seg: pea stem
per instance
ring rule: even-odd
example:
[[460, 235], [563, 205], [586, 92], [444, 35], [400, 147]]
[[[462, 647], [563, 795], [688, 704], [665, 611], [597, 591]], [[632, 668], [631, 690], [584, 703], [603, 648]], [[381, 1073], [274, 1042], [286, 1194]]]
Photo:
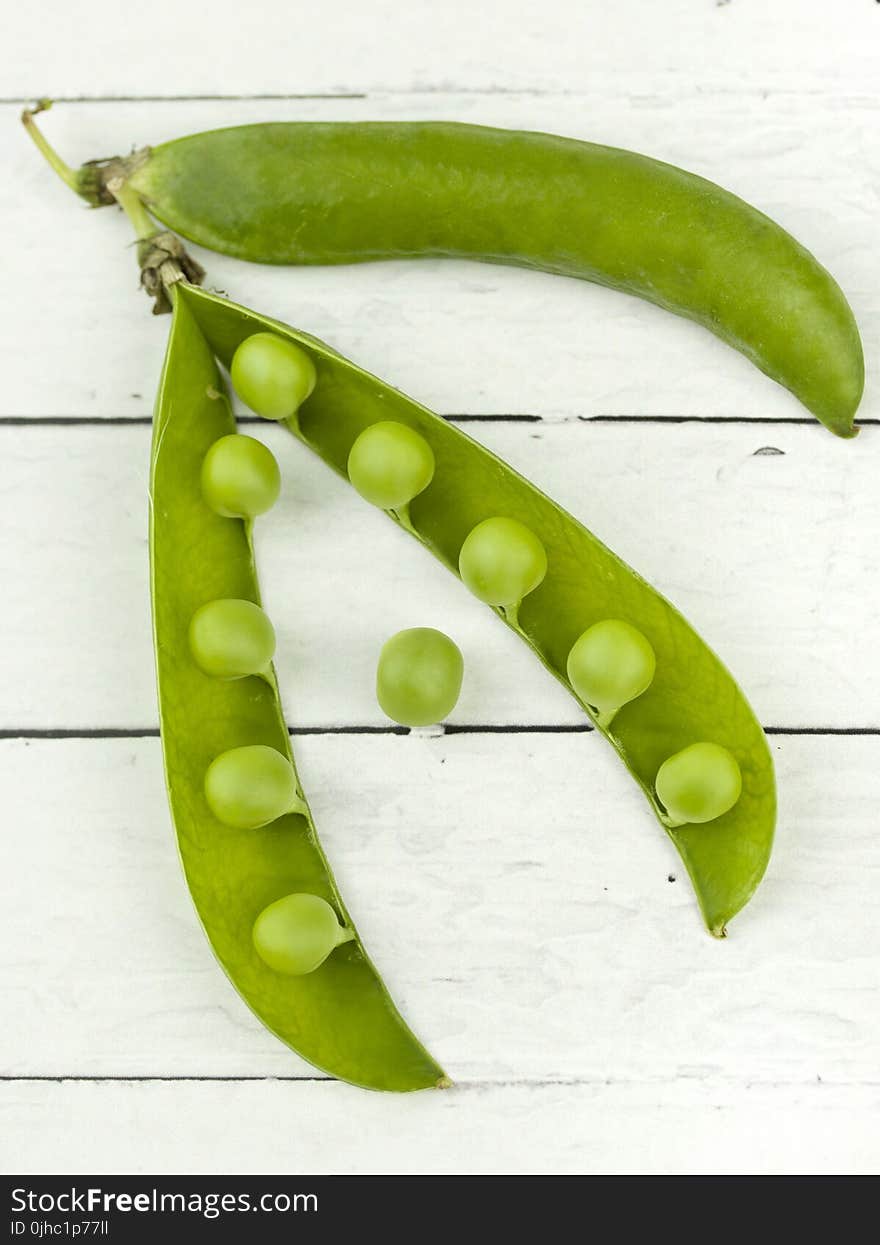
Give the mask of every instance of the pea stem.
[[251, 560], [255, 565], [254, 528], [254, 519], [250, 517], [242, 520], [244, 531]]
[[138, 239], [142, 241], [154, 237], [158, 231], [157, 226], [147, 211], [139, 195], [134, 191], [123, 181], [114, 180], [108, 187], [116, 200], [123, 209], [134, 229]]
[[184, 281], [200, 284], [205, 274], [203, 268], [185, 250], [176, 235], [160, 229], [149, 213], [140, 196], [128, 186], [123, 172], [106, 178], [106, 192], [121, 206], [132, 225], [138, 240], [137, 255], [141, 271], [141, 284], [149, 296], [155, 299], [153, 311], [157, 314], [172, 311], [174, 286], [179, 282]]
[[287, 811], [288, 814], [294, 814], [303, 816], [309, 818], [308, 808], [304, 800], [298, 792], [294, 797]]
[[264, 681], [273, 693], [277, 693], [279, 689], [273, 665], [271, 663], [263, 670], [258, 672], [256, 676]]
[[412, 523], [410, 513], [410, 503], [407, 502], [395, 508], [389, 510], [390, 515], [397, 521], [399, 525], [412, 534], [417, 535]]
[[338, 946], [355, 939], [355, 932], [351, 929], [347, 927], [338, 927], [336, 939], [336, 946]]
[[41, 132], [34, 119], [40, 113], [48, 110], [51, 106], [51, 99], [40, 99], [33, 108], [23, 110], [21, 120], [31, 138], [49, 165], [66, 185], [77, 194], [81, 194], [79, 173], [65, 162]]
[[518, 621], [518, 614], [520, 602], [515, 602], [498, 607], [502, 616], [508, 624], [519, 632], [521, 632]]
[[595, 711], [595, 718], [597, 726], [606, 731], [610, 726], [619, 709], [615, 709], [607, 710], [603, 712]]
[[659, 800], [655, 797], [654, 802], [658, 817], [665, 827], [669, 829], [675, 829], [690, 823], [683, 820], [674, 819], [666, 810]]

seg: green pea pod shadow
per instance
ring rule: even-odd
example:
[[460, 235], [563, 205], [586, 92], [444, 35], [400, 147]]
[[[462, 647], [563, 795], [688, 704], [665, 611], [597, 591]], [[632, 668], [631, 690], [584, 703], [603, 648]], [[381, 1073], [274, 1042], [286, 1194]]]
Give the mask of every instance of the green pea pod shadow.
[[294, 761], [274, 677], [225, 681], [204, 676], [192, 659], [187, 640], [188, 623], [197, 609], [212, 599], [235, 598], [261, 603], [248, 524], [216, 514], [201, 498], [200, 470], [206, 452], [217, 439], [237, 430], [214, 355], [193, 312], [197, 307], [186, 296], [173, 295], [174, 315], [156, 406], [151, 462], [151, 581], [162, 743], [170, 803], [183, 867], [197, 912], [217, 958], [243, 999], [269, 1029], [306, 1059], [329, 1074], [366, 1088], [403, 1091], [448, 1085], [441, 1069], [416, 1039], [396, 1009], [357, 934], [308, 976], [288, 977], [272, 972], [256, 953], [250, 937], [254, 920], [267, 905], [288, 893], [306, 891], [327, 900], [347, 927], [355, 929], [321, 849], [311, 815], [289, 814], [257, 830], [234, 830], [214, 818], [204, 796], [204, 775], [212, 760], [227, 749], [249, 744], [267, 744]]
[[[728, 922], [749, 901], [765, 871], [772, 847], [776, 810], [773, 762], [764, 733], [742, 692], [721, 661], [670, 603], [575, 519], [513, 469], [453, 425], [361, 369], [317, 339], [191, 285], [180, 284], [180, 299], [193, 313], [212, 350], [227, 368], [239, 342], [256, 331], [269, 330], [308, 349], [316, 363], [319, 382], [289, 428], [343, 477], [352, 444], [366, 426], [392, 418], [417, 430], [430, 442], [437, 464], [431, 485], [409, 504], [412, 534], [457, 576], [459, 549], [470, 529], [487, 517], [500, 514], [521, 520], [542, 539], [550, 566], [543, 584], [521, 602], [516, 630], [550, 671], [572, 692], [566, 673], [567, 655], [576, 638], [591, 624], [608, 617], [629, 620], [647, 636], [657, 656], [657, 671], [649, 691], [619, 710], [608, 729], [592, 718], [637, 781], [688, 870], [708, 930], [723, 937]], [[738, 760], [743, 778], [742, 796], [729, 812], [709, 824], [670, 827], [653, 791], [655, 774], [665, 758], [698, 740], [711, 740], [728, 748]]]

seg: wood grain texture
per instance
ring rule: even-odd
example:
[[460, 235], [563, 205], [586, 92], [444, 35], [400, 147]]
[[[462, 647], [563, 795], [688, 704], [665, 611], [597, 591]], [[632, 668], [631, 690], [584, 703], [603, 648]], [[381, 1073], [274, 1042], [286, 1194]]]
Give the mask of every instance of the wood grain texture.
[[[880, 974], [874, 932], [880, 919], [880, 845], [868, 811], [880, 796], [880, 740], [864, 739], [774, 739], [781, 797], [777, 849], [763, 885], [721, 943], [705, 934], [679, 860], [621, 767], [598, 737], [534, 735], [325, 737], [295, 740], [300, 772], [324, 846], [366, 945], [409, 1020], [454, 1080], [636, 1082], [665, 1087], [695, 1079], [716, 1085], [874, 1083], [880, 1048], [877, 1023]], [[0, 1069], [5, 1076], [300, 1076], [311, 1070], [258, 1024], [219, 972], [192, 910], [178, 864], [165, 801], [157, 739], [0, 743], [0, 781], [16, 824], [0, 841], [0, 905], [5, 917], [2, 1012], [17, 1019], [0, 1033]]]
[[880, 1095], [876, 1087], [766, 1086], [720, 1090], [693, 1080], [669, 1086], [574, 1083], [459, 1086], [440, 1095], [377, 1098], [338, 1084], [73, 1083], [0, 1085], [0, 1111], [17, 1144], [4, 1166], [9, 1174], [47, 1169], [66, 1174], [120, 1173], [265, 1174], [563, 1174], [594, 1173], [679, 1174], [876, 1173]]
[[[707, 89], [761, 93], [769, 88], [824, 92], [865, 87], [874, 76], [878, 17], [871, 4], [848, 0], [832, 7], [821, 0], [775, 0], [771, 6], [747, 0], [665, 0], [663, 6], [623, 0], [611, 5], [573, 0], [550, 0], [538, 8], [527, 0], [475, 6], [466, 0], [448, 0], [441, 11], [429, 0], [374, 0], [367, 6], [352, 0], [329, 0], [306, 20], [299, 10], [265, 1], [248, 14], [246, 41], [241, 36], [244, 13], [235, 0], [214, 0], [209, 9], [195, 0], [153, 0], [150, 10], [153, 43], [147, 45], [139, 23], [120, 23], [111, 0], [70, 0], [61, 10], [49, 0], [35, 0], [26, 19], [11, 24], [3, 89], [7, 96], [47, 92], [76, 96], [304, 93], [376, 90], [442, 90], [451, 85], [484, 92], [522, 90], [556, 93], [582, 90], [595, 81], [613, 91], [622, 75], [651, 88], [703, 94]], [[34, 30], [46, 30], [48, 39], [34, 38]]]
[[[585, 523], [672, 600], [729, 665], [766, 726], [880, 726], [880, 664], [865, 658], [878, 636], [876, 595], [868, 589], [880, 570], [875, 499], [880, 447], [870, 432], [854, 443], [836, 441], [817, 425], [766, 429], [744, 425], [610, 425], [575, 422], [538, 425], [487, 423], [467, 427]], [[0, 728], [151, 728], [157, 726], [149, 620], [146, 528], [149, 427], [0, 427], [4, 480], [0, 503], [0, 562], [7, 587], [0, 678], [4, 687]], [[269, 443], [283, 465], [283, 498], [257, 525], [257, 550], [264, 598], [279, 635], [278, 666], [288, 719], [295, 726], [389, 725], [374, 699], [375, 662], [384, 639], [405, 626], [435, 625], [453, 635], [466, 656], [466, 678], [452, 723], [585, 723], [577, 704], [458, 582], [283, 430], [261, 423], [246, 429]]]

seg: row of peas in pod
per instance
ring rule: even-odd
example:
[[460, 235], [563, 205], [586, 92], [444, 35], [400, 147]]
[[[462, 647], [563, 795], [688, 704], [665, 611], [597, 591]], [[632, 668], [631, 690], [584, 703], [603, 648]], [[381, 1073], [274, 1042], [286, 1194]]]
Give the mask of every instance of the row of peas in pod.
[[[431, 628], [413, 628], [394, 635], [383, 647], [377, 669], [377, 699], [388, 716], [408, 726], [428, 725], [449, 715], [457, 702], [464, 672], [461, 652], [449, 637]], [[619, 709], [645, 692], [653, 681], [657, 660], [648, 638], [630, 622], [614, 618], [593, 623], [572, 645], [565, 668], [571, 687], [598, 723], [607, 729]], [[549, 570], [545, 548], [536, 533], [511, 516], [495, 515], [477, 524], [461, 543], [458, 572], [468, 588], [516, 627], [520, 602], [541, 585]], [[212, 760], [205, 776], [205, 796], [214, 815], [225, 824], [240, 830], [256, 830], [286, 813], [305, 811], [292, 766], [282, 754], [262, 744], [231, 749]], [[434, 480], [435, 458], [428, 441], [417, 431], [399, 422], [381, 421], [366, 428], [353, 443], [348, 460], [349, 481], [363, 497], [410, 527], [409, 504]], [[208, 677], [226, 679], [256, 676], [270, 678], [276, 635], [263, 609], [249, 601], [222, 600], [205, 603], [190, 620], [189, 641], [194, 661]], [[710, 822], [732, 808], [741, 794], [741, 771], [734, 755], [713, 741], [698, 740], [666, 759], [657, 771], [654, 790], [671, 826]], [[315, 970], [337, 946], [351, 938], [330, 905], [314, 894], [294, 893], [278, 899], [257, 915], [253, 929], [254, 946], [265, 963], [280, 973], [300, 974]], [[259, 415], [270, 420], [292, 419], [317, 384], [314, 364], [305, 350], [270, 333], [256, 333], [240, 344], [231, 363], [231, 379], [238, 396]], [[250, 521], [276, 503], [281, 477], [272, 452], [255, 439], [234, 433], [215, 442], [204, 459], [201, 480], [204, 499], [220, 515]]]
[[[290, 760], [274, 748], [259, 743], [229, 749], [213, 759], [204, 776], [204, 794], [211, 811], [221, 823], [239, 831], [257, 831], [285, 814], [307, 812]], [[191, 618], [188, 633], [189, 649], [196, 664], [207, 677], [227, 680], [258, 676], [271, 681], [276, 639], [271, 621], [259, 606], [248, 600], [222, 599], [204, 603]], [[316, 970], [336, 947], [353, 938], [353, 932], [341, 925], [333, 908], [321, 896], [299, 891], [279, 898], [257, 914], [252, 931], [253, 947], [268, 967], [284, 975], [302, 975]], [[249, 523], [274, 505], [280, 493], [280, 472], [274, 456], [259, 440], [233, 433], [214, 442], [202, 462], [201, 487], [204, 500], [220, 516]]]

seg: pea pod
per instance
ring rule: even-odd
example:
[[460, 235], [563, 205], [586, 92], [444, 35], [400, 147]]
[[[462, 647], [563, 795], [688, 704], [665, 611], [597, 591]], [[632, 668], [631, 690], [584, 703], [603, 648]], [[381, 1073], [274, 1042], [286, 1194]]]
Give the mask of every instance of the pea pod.
[[[546, 569], [525, 564], [524, 595], [514, 608], [496, 603], [495, 612], [524, 639], [546, 667], [574, 694], [567, 663], [579, 637], [604, 619], [624, 619], [626, 634], [636, 628], [651, 647], [651, 670], [643, 677], [645, 658], [639, 647], [635, 686], [619, 696], [614, 714], [585, 707], [642, 789], [687, 866], [708, 930], [718, 936], [751, 896], [765, 871], [772, 845], [775, 820], [775, 788], [772, 760], [762, 729], [730, 673], [673, 606], [571, 516], [512, 469], [457, 428], [364, 371], [316, 339], [183, 282], [178, 297], [191, 310], [211, 349], [227, 367], [240, 344], [255, 333], [268, 331], [309, 353], [316, 367], [316, 386], [287, 427], [336, 471], [346, 476], [352, 447], [368, 427], [394, 420], [425, 439], [433, 457], [434, 471], [426, 487], [416, 471], [405, 508], [386, 511], [457, 576], [462, 547], [478, 526], [500, 517], [512, 528], [524, 528], [546, 555]], [[741, 792], [714, 809], [701, 791], [681, 797], [703, 802], [701, 816], [711, 824], [683, 824], [660, 803], [654, 786], [659, 769], [669, 758], [705, 740], [741, 771]]]
[[[712, 182], [663, 162], [630, 151], [544, 134], [438, 122], [302, 123], [249, 125], [205, 132], [144, 149], [130, 157], [59, 171], [92, 204], [112, 202], [122, 183], [165, 225], [203, 246], [247, 260], [276, 264], [338, 264], [399, 257], [452, 256], [532, 268], [592, 281], [634, 294], [704, 325], [789, 390], [835, 434], [850, 438], [864, 383], [862, 347], [852, 311], [836, 281], [802, 245], [764, 214]], [[30, 131], [46, 152], [47, 146], [28, 116]]]
[[[228, 442], [236, 428], [217, 367], [187, 297], [174, 295], [174, 319], [156, 409], [151, 468], [151, 547], [152, 589], [162, 741], [171, 807], [189, 888], [214, 952], [239, 993], [264, 1023], [305, 1058], [334, 1076], [375, 1089], [411, 1090], [443, 1084], [443, 1072], [421, 1046], [394, 1007], [353, 926], [320, 847], [310, 813], [299, 789], [273, 671], [247, 676], [272, 649], [271, 625], [262, 619], [248, 521], [234, 516], [241, 504], [250, 513], [262, 511], [277, 492], [277, 481], [262, 467], [269, 486], [268, 499], [255, 485], [254, 465], [261, 465], [244, 437]], [[279, 816], [273, 807], [239, 823], [222, 810], [229, 791], [205, 792], [206, 773], [239, 754], [235, 749], [272, 759], [281, 776], [281, 806], [296, 810]], [[280, 948], [267, 943], [266, 926], [285, 905], [312, 922], [306, 953], [290, 944], [282, 924]], [[231, 653], [232, 667], [218, 662], [218, 639], [224, 626], [247, 624], [251, 615], [260, 652]], [[217, 447], [234, 461], [204, 468], [206, 457]], [[290, 961], [301, 975], [285, 975]]]

